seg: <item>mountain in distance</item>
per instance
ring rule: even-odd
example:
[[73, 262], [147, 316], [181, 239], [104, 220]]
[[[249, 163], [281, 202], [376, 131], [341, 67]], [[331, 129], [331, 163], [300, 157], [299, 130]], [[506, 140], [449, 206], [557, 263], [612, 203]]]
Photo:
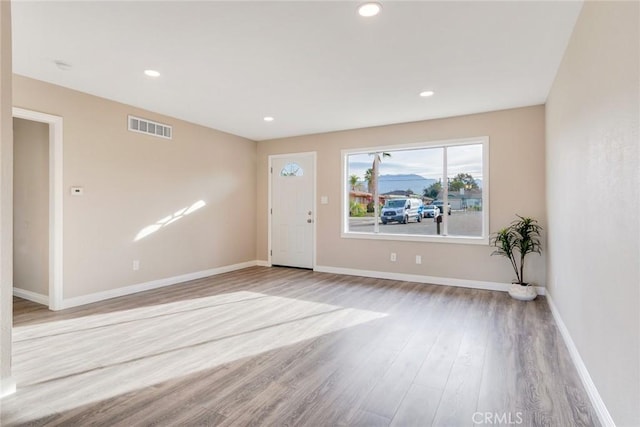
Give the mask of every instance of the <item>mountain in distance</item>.
[[[416, 174], [399, 174], [397, 175], [381, 175], [379, 178], [379, 194], [384, 194], [396, 191], [404, 191], [411, 189], [414, 194], [422, 195], [424, 190], [439, 180], [425, 178]], [[476, 182], [479, 188], [482, 190], [483, 184], [481, 179], [476, 179]], [[366, 191], [367, 187], [366, 182], [360, 182], [362, 188]]]
[[422, 195], [424, 189], [436, 182], [436, 179], [428, 179], [416, 174], [401, 174], [397, 175], [383, 175], [379, 176], [379, 193], [382, 194], [388, 193], [394, 191], [404, 191], [411, 189], [416, 194]]

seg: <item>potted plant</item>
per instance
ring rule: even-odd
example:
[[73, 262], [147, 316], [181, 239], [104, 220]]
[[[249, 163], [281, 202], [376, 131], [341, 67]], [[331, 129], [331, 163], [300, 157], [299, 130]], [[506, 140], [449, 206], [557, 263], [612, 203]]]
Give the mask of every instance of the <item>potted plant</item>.
[[537, 295], [536, 289], [524, 280], [524, 275], [525, 257], [531, 253], [536, 253], [541, 254], [540, 232], [542, 228], [535, 219], [517, 215], [518, 219], [514, 220], [508, 227], [502, 229], [497, 232], [492, 234], [490, 243], [497, 249], [490, 255], [500, 255], [509, 259], [516, 275], [516, 281], [513, 282], [508, 292], [513, 298], [526, 301], [535, 299]]

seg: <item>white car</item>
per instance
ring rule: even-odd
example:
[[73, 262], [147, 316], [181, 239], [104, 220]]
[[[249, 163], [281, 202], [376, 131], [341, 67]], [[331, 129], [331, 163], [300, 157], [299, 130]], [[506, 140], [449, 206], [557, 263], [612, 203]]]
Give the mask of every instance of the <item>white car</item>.
[[[434, 205], [438, 208], [441, 213], [443, 212], [443, 202], [441, 201], [434, 201], [433, 204]], [[451, 205], [452, 204], [448, 203], [448, 215], [451, 215]]]
[[423, 209], [423, 214], [424, 218], [432, 218], [436, 217], [439, 213], [439, 209], [437, 206], [433, 205], [425, 205]]

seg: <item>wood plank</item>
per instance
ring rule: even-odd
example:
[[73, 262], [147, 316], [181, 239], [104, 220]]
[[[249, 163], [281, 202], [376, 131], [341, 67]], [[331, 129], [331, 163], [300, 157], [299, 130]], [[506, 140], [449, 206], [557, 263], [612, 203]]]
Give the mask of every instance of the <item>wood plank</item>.
[[495, 299], [491, 298], [491, 293], [484, 291], [473, 291], [475, 303], [464, 323], [464, 333], [457, 356], [449, 374], [442, 397], [433, 421], [433, 426], [461, 426], [473, 424], [473, 416], [476, 410], [484, 363], [485, 353], [487, 345], [487, 336], [489, 332], [489, 320], [495, 307]]
[[442, 396], [442, 390], [438, 388], [427, 387], [414, 383], [405, 396], [399, 408], [392, 419], [391, 426], [397, 427], [414, 426], [427, 426], [432, 424], [435, 415]]
[[354, 427], [387, 427], [390, 423], [389, 419], [379, 415], [364, 410], [360, 410], [356, 415], [353, 421], [350, 425]]

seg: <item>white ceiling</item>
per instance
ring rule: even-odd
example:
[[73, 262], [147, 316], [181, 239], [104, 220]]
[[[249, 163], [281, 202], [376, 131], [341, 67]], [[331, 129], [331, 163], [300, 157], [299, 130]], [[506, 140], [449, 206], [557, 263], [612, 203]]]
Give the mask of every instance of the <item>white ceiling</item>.
[[[346, 1], [171, 2], [135, 1], [13, 2], [13, 69], [17, 73], [257, 140], [446, 117], [544, 103], [583, 3], [574, 1], [417, 2], [383, 1], [383, 12], [375, 18], [361, 18], [356, 12], [357, 3]], [[156, 69], [163, 74], [156, 80], [142, 75], [145, 69]], [[71, 70], [61, 71], [52, 61], [61, 60], [71, 65]], [[429, 88], [437, 93], [431, 98], [420, 98], [418, 93]], [[276, 117], [272, 123], [263, 122], [264, 115]]]

